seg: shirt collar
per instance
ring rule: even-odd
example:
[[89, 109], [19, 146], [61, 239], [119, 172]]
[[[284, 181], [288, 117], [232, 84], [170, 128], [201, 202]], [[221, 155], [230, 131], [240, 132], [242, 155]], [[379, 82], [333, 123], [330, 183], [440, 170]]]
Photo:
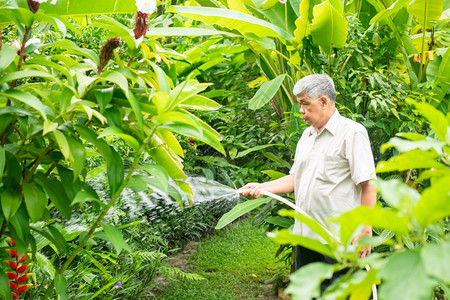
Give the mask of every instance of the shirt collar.
[[[325, 131], [325, 129], [333, 135], [335, 135], [338, 127], [339, 119], [342, 117], [336, 108], [334, 112], [332, 115], [325, 126], [324, 129]], [[317, 135], [318, 133], [316, 127], [315, 129], [313, 126], [310, 132], [310, 137], [312, 134], [316, 134]]]

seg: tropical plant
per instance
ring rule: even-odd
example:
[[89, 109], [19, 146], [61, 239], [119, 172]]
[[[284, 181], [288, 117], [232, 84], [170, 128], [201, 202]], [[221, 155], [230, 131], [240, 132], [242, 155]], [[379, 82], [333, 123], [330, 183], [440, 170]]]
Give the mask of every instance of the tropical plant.
[[[132, 252], [119, 229], [109, 223], [105, 217], [118, 200], [125, 186], [138, 191], [149, 191], [148, 185], [167, 193], [182, 204], [182, 193], [192, 200], [192, 189], [183, 181], [186, 177], [182, 167], [183, 151], [175, 135], [184, 135], [201, 141], [223, 153], [219, 134], [190, 111], [217, 109], [221, 105], [199, 94], [210, 85], [191, 79], [180, 81], [167, 75], [155, 59], [157, 50], [163, 48], [157, 41], [149, 39], [136, 40], [131, 30], [113, 19], [105, 16], [100, 17], [90, 26], [103, 28], [109, 32], [100, 54], [90, 49], [83, 48], [68, 39], [52, 42], [41, 41], [37, 43], [31, 37], [48, 23], [65, 33], [69, 27], [75, 35], [77, 31], [64, 17], [42, 13], [44, 9], [52, 10], [51, 2], [40, 5], [35, 1], [12, 1], [1, 4], [0, 20], [9, 22], [17, 29], [18, 49], [2, 40], [0, 67], [0, 140], [1, 240], [10, 237], [15, 240], [18, 253], [22, 255], [31, 249], [33, 259], [50, 280], [43, 297], [54, 297], [55, 293], [62, 298], [67, 298], [67, 280], [72, 262], [91, 258], [88, 245], [104, 239], [113, 245], [117, 255], [124, 251]], [[65, 223], [81, 208], [90, 208], [95, 215], [89, 225], [76, 230], [65, 228]], [[106, 199], [100, 197], [86, 180], [105, 170], [109, 188]], [[124, 161], [115, 146], [119, 140], [129, 144], [132, 164], [125, 170]], [[57, 256], [57, 260], [48, 260], [38, 251], [37, 242], [41, 235]], [[0, 292], [3, 299], [11, 299], [7, 276], [1, 272]], [[88, 154], [100, 157], [101, 165], [91, 170], [85, 165]], [[169, 63], [173, 52], [161, 51], [162, 64]], [[120, 57], [116, 49], [121, 47], [126, 50]], [[148, 176], [135, 174], [137, 168]], [[69, 5], [67, 13], [71, 13], [75, 6]], [[178, 190], [168, 183], [173, 180]]]

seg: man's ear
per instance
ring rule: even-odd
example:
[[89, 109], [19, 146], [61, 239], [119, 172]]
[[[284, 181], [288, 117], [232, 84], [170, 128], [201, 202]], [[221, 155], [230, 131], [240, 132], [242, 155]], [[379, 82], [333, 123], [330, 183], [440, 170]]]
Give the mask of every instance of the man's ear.
[[329, 99], [327, 97], [323, 96], [322, 95], [319, 99], [320, 102], [323, 107], [326, 107], [329, 101]]

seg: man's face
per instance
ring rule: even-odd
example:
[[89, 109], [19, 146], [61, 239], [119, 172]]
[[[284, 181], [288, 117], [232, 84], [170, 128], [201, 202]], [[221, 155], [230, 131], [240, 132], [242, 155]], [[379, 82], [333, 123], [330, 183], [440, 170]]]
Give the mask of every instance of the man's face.
[[305, 95], [300, 95], [302, 96], [297, 96], [297, 102], [301, 105], [300, 110], [303, 120], [311, 126], [317, 128], [321, 128], [323, 125], [323, 116], [324, 112], [323, 108], [323, 104], [320, 98], [313, 99]]

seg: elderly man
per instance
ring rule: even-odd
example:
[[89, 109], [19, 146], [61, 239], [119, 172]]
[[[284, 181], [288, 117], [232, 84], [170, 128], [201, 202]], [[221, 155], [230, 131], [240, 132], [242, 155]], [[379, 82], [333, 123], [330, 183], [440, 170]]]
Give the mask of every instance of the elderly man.
[[[327, 226], [333, 231], [338, 232], [338, 224], [326, 224], [327, 220], [361, 205], [372, 206], [376, 204], [376, 190], [369, 184], [369, 180], [375, 178], [375, 167], [369, 139], [366, 129], [361, 125], [340, 115], [335, 106], [336, 93], [333, 81], [329, 76], [316, 74], [303, 77], [294, 86], [293, 92], [301, 106], [300, 111], [305, 122], [311, 125], [303, 133], [297, 145], [294, 162], [289, 174], [279, 179], [263, 183], [250, 183], [241, 188], [241, 194], [253, 198], [261, 197], [261, 189], [274, 193], [286, 193], [294, 191], [296, 205], [322, 224]], [[320, 261], [330, 263], [335, 263], [331, 258], [297, 245], [295, 252], [295, 270], [309, 263]], [[308, 226], [296, 221], [294, 228], [294, 232], [310, 238], [321, 239]], [[372, 234], [371, 226], [366, 226], [353, 242], [355, 243], [363, 236]], [[360, 256], [365, 257], [372, 249], [368, 246], [361, 249]]]

